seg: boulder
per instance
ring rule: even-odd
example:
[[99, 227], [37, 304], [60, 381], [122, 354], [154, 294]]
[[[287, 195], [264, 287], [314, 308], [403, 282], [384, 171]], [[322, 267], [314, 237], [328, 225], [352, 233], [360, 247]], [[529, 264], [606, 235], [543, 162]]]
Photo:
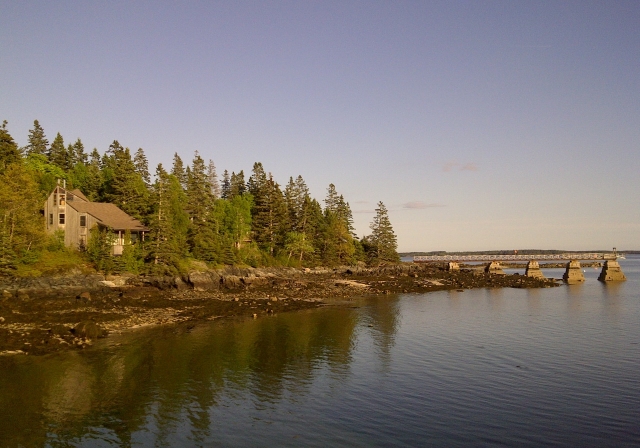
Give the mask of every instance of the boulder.
[[79, 323], [73, 328], [73, 332], [76, 337], [91, 339], [96, 339], [104, 336], [105, 332], [99, 325], [92, 321], [84, 321]]
[[241, 278], [235, 275], [225, 275], [221, 277], [221, 284], [224, 288], [229, 289], [236, 289], [242, 287], [243, 285]]
[[196, 291], [204, 291], [218, 289], [220, 284], [219, 278], [213, 279], [211, 273], [207, 272], [191, 272], [188, 277], [188, 281], [191, 285]]

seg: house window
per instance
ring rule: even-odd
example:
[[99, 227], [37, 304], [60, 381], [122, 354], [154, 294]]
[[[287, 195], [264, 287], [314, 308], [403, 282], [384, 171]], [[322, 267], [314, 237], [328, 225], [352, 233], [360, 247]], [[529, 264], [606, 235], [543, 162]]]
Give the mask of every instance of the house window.
[[81, 215], [79, 219], [80, 219], [80, 227], [86, 227], [86, 217], [87, 216]]
[[53, 225], [53, 215], [51, 212], [49, 215], [49, 225]]
[[65, 223], [65, 215], [64, 213], [60, 213], [59, 216], [59, 224], [64, 225]]

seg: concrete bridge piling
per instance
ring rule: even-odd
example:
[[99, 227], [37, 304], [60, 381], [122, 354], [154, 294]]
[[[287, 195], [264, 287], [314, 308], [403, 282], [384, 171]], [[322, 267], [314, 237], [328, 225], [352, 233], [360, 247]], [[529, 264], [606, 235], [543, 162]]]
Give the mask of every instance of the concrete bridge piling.
[[528, 277], [534, 278], [543, 279], [545, 278], [540, 268], [538, 261], [534, 260], [530, 260], [527, 264], [527, 266], [525, 272], [525, 276]]
[[617, 260], [607, 260], [604, 264], [603, 268], [597, 280], [604, 282], [615, 281], [626, 281], [626, 278], [620, 267], [620, 266]]
[[566, 266], [566, 270], [563, 276], [563, 280], [568, 284], [575, 284], [584, 282], [585, 278], [579, 261], [577, 260], [571, 260]]
[[505, 275], [504, 270], [503, 272], [502, 267], [498, 261], [491, 261], [485, 268], [485, 273], [503, 275]]
[[458, 263], [456, 262], [448, 262], [447, 267], [447, 271], [460, 271], [460, 267]]

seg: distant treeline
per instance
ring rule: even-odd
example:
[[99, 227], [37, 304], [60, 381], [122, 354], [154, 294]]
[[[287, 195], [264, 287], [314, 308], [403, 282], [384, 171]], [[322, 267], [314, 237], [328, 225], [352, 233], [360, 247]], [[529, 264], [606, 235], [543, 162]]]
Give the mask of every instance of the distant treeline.
[[333, 184], [329, 185], [323, 206], [311, 196], [302, 176], [290, 177], [283, 189], [258, 161], [254, 165], [247, 180], [244, 171], [232, 172], [224, 171], [220, 180], [213, 160], [205, 161], [197, 151], [189, 165], [175, 152], [170, 170], [159, 163], [152, 178], [144, 150], [140, 148], [133, 153], [115, 140], [102, 155], [96, 148], [87, 154], [81, 139], [67, 145], [59, 132], [50, 145], [37, 119], [28, 136], [28, 144], [20, 149], [10, 134], [5, 120], [0, 130], [0, 273], [15, 273], [20, 267], [36, 263], [48, 252], [66, 251], [59, 236], [46, 236], [41, 212], [44, 201], [60, 180], [64, 180], [68, 189], [78, 188], [90, 201], [113, 203], [145, 224], [150, 230], [145, 241], [127, 245], [122, 257], [109, 257], [109, 229], [93, 229], [86, 250], [86, 257], [104, 271], [157, 272], [178, 272], [186, 270], [189, 260], [198, 260], [213, 265], [334, 265], [364, 262], [371, 264], [398, 260], [396, 238], [383, 203], [379, 202], [369, 235], [360, 240], [355, 234], [350, 206]]

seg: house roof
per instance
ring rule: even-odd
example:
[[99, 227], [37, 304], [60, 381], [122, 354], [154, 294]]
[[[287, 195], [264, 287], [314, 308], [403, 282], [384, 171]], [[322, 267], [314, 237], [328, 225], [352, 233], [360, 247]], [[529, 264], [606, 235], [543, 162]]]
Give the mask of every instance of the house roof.
[[80, 213], [86, 213], [91, 215], [97, 219], [99, 223], [107, 227], [117, 230], [148, 231], [149, 229], [144, 226], [140, 221], [130, 216], [115, 205], [110, 203], [85, 202], [81, 201], [70, 201], [66, 204]]
[[71, 190], [70, 193], [84, 201], [89, 202], [89, 201], [83, 193], [78, 189], [73, 189], [75, 190]]

